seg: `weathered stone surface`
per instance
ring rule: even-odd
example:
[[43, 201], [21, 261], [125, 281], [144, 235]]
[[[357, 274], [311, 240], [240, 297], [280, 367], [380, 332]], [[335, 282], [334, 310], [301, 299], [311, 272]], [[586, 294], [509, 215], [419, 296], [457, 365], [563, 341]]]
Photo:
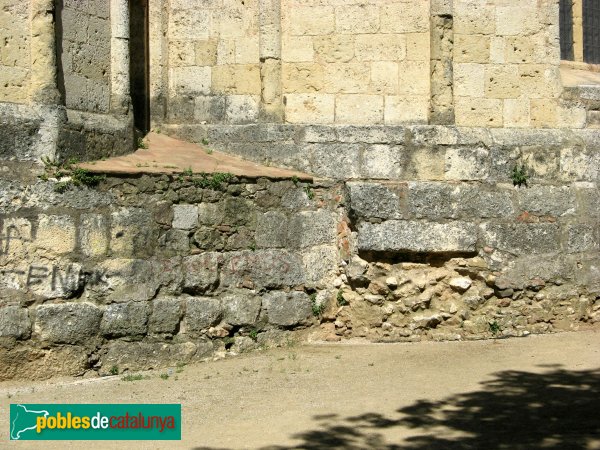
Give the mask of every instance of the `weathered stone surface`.
[[278, 291], [273, 291], [263, 297], [263, 301], [267, 312], [269, 323], [280, 326], [294, 326], [310, 318], [312, 314], [311, 300], [308, 295], [302, 292], [293, 291], [289, 293]]
[[21, 380], [44, 380], [59, 376], [82, 376], [89, 367], [87, 351], [84, 347], [68, 345], [45, 350], [23, 346], [11, 349], [0, 348], [0, 380], [16, 379]]
[[128, 302], [109, 305], [106, 309], [102, 318], [100, 325], [101, 330], [104, 335], [115, 337], [132, 336], [137, 336], [144, 335], [147, 331], [148, 316], [149, 308], [147, 303], [143, 302]]
[[191, 229], [197, 226], [198, 222], [198, 207], [194, 205], [189, 205], [182, 204], [178, 205], [173, 205], [173, 220], [172, 224], [173, 228], [187, 230]]
[[236, 287], [242, 285], [245, 280], [253, 283], [255, 288], [274, 288], [286, 286], [296, 286], [304, 283], [305, 279], [301, 256], [285, 250], [257, 250], [255, 251], [248, 251], [232, 252], [226, 256], [221, 275], [221, 284], [225, 287], [231, 286]]
[[349, 179], [359, 177], [360, 146], [356, 144], [309, 144], [306, 149], [309, 154], [312, 155], [311, 162], [311, 167], [313, 172], [318, 175], [338, 179]]
[[446, 157], [445, 178], [449, 180], [479, 180], [487, 178], [488, 174], [488, 165], [489, 151], [484, 148], [474, 148], [449, 148], [446, 152]]
[[90, 344], [89, 340], [97, 335], [100, 329], [100, 324], [102, 317], [102, 310], [95, 306], [89, 303], [67, 303], [61, 304], [42, 305], [36, 308], [36, 315], [34, 331], [40, 336], [41, 340], [53, 343], [76, 344]]
[[413, 216], [417, 218], [438, 219], [455, 218], [457, 214], [456, 210], [458, 205], [457, 198], [459, 187], [456, 185], [447, 183], [425, 182], [408, 182], [408, 209]]
[[148, 331], [151, 333], [174, 333], [178, 328], [182, 313], [182, 305], [179, 297], [156, 298], [152, 304], [152, 312], [149, 319], [148, 326]]
[[221, 303], [218, 299], [199, 297], [201, 298], [190, 298], [186, 300], [185, 321], [185, 329], [189, 332], [195, 332], [204, 330], [220, 322], [223, 314]]
[[108, 346], [108, 352], [101, 359], [102, 366], [98, 373], [102, 375], [110, 375], [114, 366], [119, 373], [130, 371], [150, 370], [163, 367], [174, 366], [179, 363], [187, 363], [195, 359], [199, 359], [210, 356], [214, 350], [212, 344], [208, 341], [201, 341], [170, 344], [172, 343], [157, 343], [113, 341]]
[[7, 306], [0, 309], [0, 337], [13, 337], [17, 339], [25, 339], [29, 337], [31, 333], [31, 322], [27, 309], [17, 306]]
[[324, 210], [306, 211], [295, 214], [291, 219], [288, 238], [289, 246], [297, 248], [302, 248], [322, 244], [332, 244], [336, 235], [336, 221], [334, 216], [331, 212]]
[[597, 251], [599, 247], [599, 243], [598, 239], [600, 239], [598, 226], [595, 227], [590, 224], [572, 224], [567, 227], [567, 245], [568, 251], [572, 253], [581, 252], [590, 252]]
[[566, 186], [561, 187], [549, 186], [537, 186], [532, 186], [527, 189], [519, 190], [518, 195], [519, 206], [522, 211], [526, 211], [533, 214], [540, 215], [558, 217], [575, 214], [576, 205], [574, 193], [572, 189]]
[[219, 265], [222, 259], [222, 255], [214, 252], [201, 253], [203, 254], [185, 257], [183, 261], [184, 281], [184, 288], [192, 292], [204, 292], [215, 286], [218, 282], [219, 278]]
[[359, 219], [369, 220], [370, 219], [399, 219], [406, 218], [406, 184], [388, 184], [355, 182], [351, 182], [346, 185], [348, 190], [351, 212]]
[[459, 292], [463, 292], [467, 290], [472, 285], [472, 281], [469, 278], [465, 277], [456, 277], [451, 279], [450, 279], [448, 283], [451, 287]]
[[556, 224], [514, 224], [488, 223], [481, 225], [482, 237], [484, 244], [495, 249], [514, 254], [535, 254], [550, 253], [560, 251], [560, 227]]
[[146, 257], [152, 255], [157, 237], [158, 231], [150, 212], [141, 208], [123, 208], [111, 214], [111, 232], [110, 249], [114, 256], [135, 257]]
[[303, 252], [302, 259], [304, 278], [304, 282], [308, 285], [315, 284], [332, 277], [334, 270], [340, 259], [338, 249], [332, 245], [328, 246], [325, 245], [321, 246], [315, 246]]
[[289, 228], [288, 217], [285, 213], [277, 211], [269, 211], [257, 217], [256, 242], [256, 246], [264, 248], [279, 248], [283, 247], [287, 244], [289, 232]]
[[244, 325], [254, 325], [258, 317], [261, 307], [262, 302], [259, 296], [242, 292], [236, 292], [221, 297], [222, 306], [224, 311], [224, 321], [231, 325], [237, 326]]
[[525, 255], [516, 259], [510, 267], [506, 268], [503, 274], [497, 278], [495, 283], [498, 288], [504, 289], [509, 288], [518, 289], [522, 289], [532, 283], [537, 284], [534, 280], [540, 280], [553, 283], [572, 278], [575, 265], [573, 261], [568, 258], [560, 256], [544, 257]]
[[154, 296], [163, 281], [167, 281], [168, 276], [173, 274], [173, 267], [168, 260], [162, 261], [153, 261], [115, 258], [105, 260], [98, 264], [94, 269], [85, 287], [87, 293], [94, 298], [104, 297], [107, 301], [122, 302], [124, 299], [134, 301], [148, 300]]
[[476, 251], [477, 231], [477, 226], [471, 223], [457, 221], [447, 224], [425, 222], [389, 220], [380, 224], [362, 223], [358, 228], [358, 246], [360, 250], [369, 251], [427, 252], [434, 253], [463, 252], [472, 252]]

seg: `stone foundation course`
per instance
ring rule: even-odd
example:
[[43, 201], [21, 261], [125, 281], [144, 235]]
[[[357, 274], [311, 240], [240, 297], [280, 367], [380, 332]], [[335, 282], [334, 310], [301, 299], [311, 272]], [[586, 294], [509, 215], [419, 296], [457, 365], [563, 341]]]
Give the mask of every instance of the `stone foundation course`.
[[[20, 171], [9, 172], [0, 181], [0, 378], [46, 378], [57, 375], [116, 374], [229, 355], [269, 346], [309, 340], [336, 340], [358, 337], [380, 342], [493, 338], [578, 329], [596, 324], [600, 319], [600, 238], [596, 157], [592, 147], [568, 147], [569, 139], [555, 142], [546, 152], [528, 153], [534, 147], [494, 144], [482, 150], [479, 145], [431, 144], [449, 136], [433, 126], [430, 138], [423, 139], [423, 152], [443, 151], [442, 178], [411, 179], [279, 180], [241, 178], [226, 174], [129, 175], [104, 177], [95, 187], [77, 186], [33, 175], [41, 171], [38, 165], [21, 162]], [[520, 185], [511, 178], [511, 164], [518, 159], [527, 167], [526, 182]], [[434, 167], [438, 160], [424, 158], [420, 167]]]

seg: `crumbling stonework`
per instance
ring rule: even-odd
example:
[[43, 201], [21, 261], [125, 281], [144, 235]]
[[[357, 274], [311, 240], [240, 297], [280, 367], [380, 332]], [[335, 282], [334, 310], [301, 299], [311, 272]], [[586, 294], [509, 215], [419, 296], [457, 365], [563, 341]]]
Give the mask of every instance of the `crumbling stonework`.
[[[201, 176], [108, 178], [97, 192], [86, 188], [55, 193], [52, 181], [29, 184], [3, 179], [0, 268], [0, 334], [3, 352], [1, 378], [9, 378], [19, 370], [21, 376], [40, 376], [37, 367], [67, 348], [81, 356], [59, 370], [48, 370], [46, 376], [61, 374], [78, 375], [93, 369], [104, 375], [112, 372], [162, 366], [168, 361], [186, 362], [229, 350], [240, 351], [283, 340], [290, 330], [304, 329], [318, 322], [312, 309], [314, 295], [332, 282], [338, 262], [337, 238], [344, 192], [338, 184], [308, 185], [298, 182], [236, 179], [222, 185], [203, 186]], [[24, 356], [18, 361], [13, 359], [16, 354]]]
[[[392, 0], [388, 1], [292, 0], [149, 0], [149, 51], [131, 56], [128, 1], [33, 1], [8, 4], [0, 13], [0, 28], [5, 44], [0, 53], [0, 295], [0, 378], [123, 372], [207, 358], [293, 340], [362, 337], [378, 341], [433, 339], [474, 339], [573, 329], [598, 323], [600, 307], [599, 260], [600, 95], [597, 86], [562, 87], [559, 70], [558, 9], [554, 0], [526, 0], [517, 5], [501, 0]], [[57, 192], [57, 181], [38, 179], [43, 160], [98, 159], [130, 152], [134, 146], [134, 108], [148, 101], [153, 130], [269, 165], [293, 168], [320, 177], [311, 182], [190, 175], [148, 175], [110, 176], [94, 189], [79, 187]], [[136, 75], [149, 68], [148, 97], [132, 103], [129, 66], [137, 62]]]

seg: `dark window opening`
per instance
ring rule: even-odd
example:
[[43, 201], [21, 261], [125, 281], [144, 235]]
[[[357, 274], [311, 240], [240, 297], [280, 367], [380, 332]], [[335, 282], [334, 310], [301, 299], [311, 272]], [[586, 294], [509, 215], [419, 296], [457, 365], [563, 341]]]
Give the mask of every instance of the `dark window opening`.
[[600, 0], [583, 0], [583, 51], [584, 61], [587, 63], [596, 64], [600, 64]]
[[146, 134], [150, 129], [149, 85], [149, 51], [148, 44], [149, 40], [148, 25], [148, 0], [129, 0], [130, 26], [130, 88], [135, 128], [142, 134]]
[[573, 0], [560, 0], [559, 6], [560, 14], [559, 27], [560, 25], [560, 44], [561, 60], [574, 60], [573, 37]]

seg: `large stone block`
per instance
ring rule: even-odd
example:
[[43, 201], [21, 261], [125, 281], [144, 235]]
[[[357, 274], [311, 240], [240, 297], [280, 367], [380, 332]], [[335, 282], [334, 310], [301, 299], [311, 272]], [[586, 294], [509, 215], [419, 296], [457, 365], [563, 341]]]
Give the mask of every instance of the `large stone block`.
[[81, 214], [81, 225], [79, 233], [80, 245], [81, 250], [86, 256], [93, 257], [100, 257], [105, 255], [108, 249], [109, 240], [108, 237], [108, 220], [104, 215], [98, 214]]
[[308, 211], [300, 212], [292, 216], [290, 220], [289, 227], [288, 242], [291, 247], [300, 248], [323, 244], [332, 244], [336, 236], [336, 219], [332, 212], [325, 210], [319, 210], [317, 211]]
[[393, 61], [375, 61], [371, 63], [371, 87], [375, 93], [394, 94], [397, 92], [399, 79], [398, 70], [398, 64]]
[[111, 234], [110, 249], [114, 256], [138, 256], [142, 257], [152, 255], [158, 235], [158, 230], [151, 213], [145, 209], [139, 208], [122, 208], [111, 214]]
[[114, 337], [123, 337], [140, 336], [146, 334], [147, 330], [148, 316], [149, 309], [147, 302], [128, 302], [109, 305], [106, 309], [102, 318], [100, 325], [101, 330], [104, 335]]
[[209, 35], [211, 14], [207, 13], [206, 9], [201, 8], [195, 9], [175, 9], [169, 15], [168, 38], [175, 40], [197, 40], [208, 39]]
[[336, 25], [336, 32], [342, 34], [357, 34], [368, 33], [366, 34], [376, 33], [379, 29], [379, 9], [378, 5], [372, 4], [358, 4], [356, 5], [345, 5], [336, 7], [335, 11]]
[[569, 148], [565, 148], [560, 150], [560, 176], [563, 181], [600, 181], [600, 153], [596, 151], [591, 151], [591, 149]]
[[453, 87], [455, 95], [461, 97], [473, 97], [480, 98], [484, 97], [485, 81], [485, 73], [483, 64], [473, 63], [456, 63], [453, 68], [454, 85]]
[[383, 96], [379, 95], [349, 94], [340, 94], [336, 96], [335, 120], [337, 123], [358, 124], [379, 124], [383, 122], [383, 107], [384, 100]]
[[477, 35], [454, 34], [454, 62], [481, 63], [485, 64], [485, 63], [489, 62], [490, 54], [490, 38], [485, 36]]
[[256, 234], [256, 245], [260, 248], [281, 248], [286, 246], [288, 241], [289, 229], [288, 216], [282, 212], [276, 211], [269, 211], [258, 216]]
[[310, 318], [312, 314], [312, 308], [311, 301], [308, 295], [303, 292], [297, 292], [293, 291], [289, 293], [279, 291], [275, 291], [267, 294], [262, 298], [267, 312], [269, 323], [280, 326], [294, 326]]
[[366, 147], [363, 152], [363, 158], [362, 162], [361, 173], [364, 178], [381, 179], [387, 179], [391, 180], [403, 178], [407, 155], [403, 146], [398, 146], [381, 144], [377, 144]]
[[198, 207], [195, 205], [178, 204], [173, 206], [173, 220], [172, 224], [173, 228], [179, 229], [188, 230], [195, 228], [198, 224]]
[[86, 295], [96, 299], [105, 299], [110, 302], [120, 302], [124, 299], [132, 301], [141, 301], [151, 299], [163, 283], [167, 284], [172, 276], [181, 277], [181, 270], [173, 260], [158, 261], [113, 258], [107, 259], [96, 265], [86, 281], [85, 287]]
[[213, 288], [218, 284], [219, 276], [219, 266], [222, 260], [222, 256], [220, 253], [208, 252], [197, 255], [188, 256], [183, 259], [184, 282], [183, 286], [186, 291], [195, 292], [205, 292]]
[[313, 61], [314, 55], [314, 51], [313, 38], [310, 36], [284, 36], [281, 43], [282, 47], [282, 61], [287, 62], [309, 62]]
[[298, 286], [304, 283], [305, 279], [304, 272], [300, 255], [284, 250], [258, 250], [252, 251], [231, 252], [226, 257], [221, 276], [221, 284], [225, 287], [240, 287], [246, 283], [251, 282], [256, 289]]
[[490, 218], [501, 218], [512, 217], [515, 213], [515, 209], [512, 198], [512, 190], [500, 187], [496, 185], [491, 187], [491, 189], [486, 189], [477, 185], [465, 184], [460, 185], [459, 189], [454, 194], [456, 205], [456, 210], [458, 217], [467, 219]]
[[281, 87], [284, 92], [289, 94], [294, 93], [319, 92], [323, 90], [324, 82], [324, 78], [323, 65], [315, 63], [284, 63], [281, 67]]
[[332, 245], [320, 245], [303, 251], [302, 256], [302, 261], [304, 273], [305, 285], [317, 287], [325, 280], [332, 281], [333, 276], [335, 276], [335, 268], [339, 265], [340, 257], [337, 247]]
[[335, 96], [331, 94], [286, 94], [285, 113], [286, 121], [290, 123], [297, 123], [318, 124], [333, 123], [335, 115]]
[[212, 68], [212, 83], [211, 88], [213, 92], [233, 94], [260, 95], [261, 91], [261, 86], [260, 69], [258, 64], [237, 64], [233, 65], [217, 65]]
[[486, 148], [480, 147], [466, 147], [462, 148], [448, 148], [446, 152], [445, 174], [445, 178], [449, 180], [481, 180], [486, 179], [489, 173], [489, 152]]
[[100, 323], [103, 315], [102, 310], [90, 303], [66, 303], [62, 304], [41, 305], [36, 308], [36, 316], [34, 328], [35, 332], [39, 335], [42, 341], [54, 343], [73, 344], [89, 344], [91, 339], [98, 335], [100, 328]]
[[31, 333], [31, 322], [27, 309], [15, 305], [13, 306], [7, 306], [0, 308], [0, 337], [12, 337], [18, 339], [27, 339]]
[[254, 325], [258, 318], [262, 303], [261, 297], [256, 295], [242, 292], [235, 292], [221, 297], [221, 301], [224, 312], [224, 321], [231, 325], [237, 326]]
[[185, 328], [187, 332], [196, 332], [204, 330], [219, 323], [223, 315], [223, 311], [221, 306], [221, 302], [217, 299], [209, 298], [190, 298], [186, 300], [185, 321]]
[[599, 248], [600, 228], [594, 226], [590, 224], [572, 224], [567, 227], [567, 248], [569, 253], [590, 252], [597, 252]]
[[430, 103], [429, 99], [423, 96], [411, 95], [405, 95], [399, 96], [385, 95], [384, 122], [387, 125], [395, 125], [413, 123], [421, 123], [426, 124], [428, 121], [430, 107]]
[[455, 109], [456, 125], [468, 127], [501, 127], [503, 123], [502, 104], [502, 100], [498, 99], [459, 97], [455, 99]]
[[171, 366], [182, 363], [188, 363], [194, 360], [212, 355], [213, 347], [209, 341], [201, 341], [180, 343], [142, 342], [135, 342], [113, 341], [108, 344], [108, 351], [101, 359], [102, 366], [98, 373], [102, 375], [109, 375], [113, 367], [117, 368], [119, 372], [147, 370]]
[[560, 227], [556, 224], [552, 223], [534, 224], [523, 224], [488, 223], [481, 225], [482, 239], [483, 244], [494, 249], [517, 255], [537, 254], [557, 252], [561, 250], [560, 235]]
[[549, 186], [533, 185], [527, 189], [517, 190], [517, 196], [520, 210], [539, 215], [558, 217], [569, 215], [574, 215], [576, 212], [576, 202], [574, 190], [566, 186], [559, 187], [555, 186]]
[[406, 207], [407, 187], [405, 183], [388, 184], [357, 182], [351, 182], [346, 185], [348, 190], [349, 198], [349, 204], [351, 212], [358, 220], [382, 219], [401, 219], [406, 218]]
[[399, 34], [366, 34], [356, 36], [356, 58], [362, 61], [393, 61], [397, 62], [406, 59], [407, 45], [406, 36]]
[[311, 169], [315, 174], [336, 179], [343, 179], [358, 178], [360, 175], [360, 145], [356, 144], [310, 144], [305, 147], [308, 152], [311, 156]]
[[184, 67], [174, 67], [170, 69], [169, 85], [169, 89], [172, 96], [198, 94], [209, 94], [211, 89], [211, 77], [217, 76], [211, 72], [211, 67], [194, 66]]
[[381, 16], [380, 31], [383, 33], [404, 33], [425, 32], [429, 30], [429, 2], [417, 1], [419, 2], [405, 2], [399, 3], [395, 2], [381, 6]]
[[369, 62], [352, 62], [348, 63], [331, 63], [324, 66], [324, 90], [329, 93], [348, 94], [364, 94], [370, 82], [371, 68]]
[[457, 221], [445, 224], [427, 222], [390, 220], [379, 224], [363, 223], [358, 226], [358, 246], [360, 250], [369, 251], [414, 252], [443, 253], [476, 252], [477, 228], [475, 224]]
[[327, 35], [314, 38], [315, 59], [318, 61], [331, 62], [348, 62], [354, 57], [355, 51], [354, 36], [348, 35]]
[[229, 123], [239, 124], [243, 124], [256, 122], [259, 114], [259, 109], [260, 97], [256, 95], [228, 95], [227, 100], [225, 114], [226, 118]]
[[179, 297], [166, 297], [155, 299], [152, 304], [152, 313], [149, 318], [148, 329], [149, 333], [168, 333], [172, 334], [176, 332], [182, 315], [182, 305]]
[[335, 20], [334, 9], [330, 6], [294, 6], [289, 9], [289, 24], [291, 35], [317, 35], [330, 34], [334, 31], [335, 25]]
[[55, 255], [60, 255], [69, 253], [74, 250], [76, 243], [76, 231], [74, 219], [69, 216], [59, 216], [40, 214], [39, 218], [37, 231], [35, 239], [35, 245], [40, 248], [44, 249]]
[[458, 185], [447, 183], [425, 182], [408, 182], [408, 209], [413, 216], [417, 218], [425, 218], [435, 220], [457, 218], [457, 213], [458, 200], [457, 196], [459, 189]]
[[354, 125], [341, 125], [328, 129], [333, 130], [337, 133], [337, 138], [338, 142], [351, 143], [386, 144], [404, 144], [406, 139], [407, 131], [405, 127], [393, 127], [381, 125], [353, 126]]

